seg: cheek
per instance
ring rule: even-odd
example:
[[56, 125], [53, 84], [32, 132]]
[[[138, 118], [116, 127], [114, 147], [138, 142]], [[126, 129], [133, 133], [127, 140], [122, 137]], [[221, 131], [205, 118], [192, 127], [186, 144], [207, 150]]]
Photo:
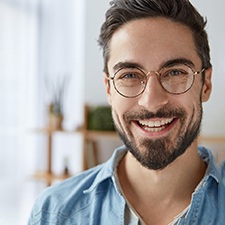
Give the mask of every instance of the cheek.
[[124, 119], [124, 114], [130, 111], [131, 111], [135, 104], [133, 99], [131, 99], [125, 98], [121, 96], [117, 93], [113, 93], [112, 91], [111, 96], [111, 105], [112, 109], [113, 117], [116, 123], [119, 123], [121, 126], [124, 122], [123, 117]]
[[199, 116], [201, 116], [201, 109], [202, 111], [201, 102], [201, 98], [200, 91], [197, 92], [196, 89], [195, 89], [186, 94], [186, 96], [183, 96], [182, 100], [180, 102], [183, 106], [185, 110], [187, 113], [187, 120], [191, 122], [189, 123], [195, 122], [198, 118], [199, 120]]
[[122, 100], [119, 98], [111, 98], [111, 105], [114, 116], [119, 117], [121, 119], [122, 119], [124, 114], [129, 110], [130, 106], [127, 102]]
[[182, 98], [180, 98], [180, 102], [187, 106], [188, 108], [191, 107], [199, 106], [200, 103], [201, 105], [201, 100], [202, 84], [201, 77], [197, 77], [197, 79], [195, 79], [194, 83], [191, 89], [182, 95], [178, 96]]
[[127, 109], [128, 109], [134, 105], [135, 103], [135, 99], [130, 98], [126, 98], [120, 95], [115, 89], [113, 85], [111, 85], [110, 90], [110, 94], [109, 94], [111, 105], [114, 110], [122, 113], [127, 111]]

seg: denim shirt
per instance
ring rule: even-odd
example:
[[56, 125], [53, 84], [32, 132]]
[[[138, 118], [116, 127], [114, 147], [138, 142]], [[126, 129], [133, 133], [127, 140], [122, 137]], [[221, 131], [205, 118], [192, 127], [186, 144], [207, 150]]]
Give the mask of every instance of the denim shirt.
[[[115, 225], [124, 225], [124, 214], [126, 202], [117, 187], [115, 179], [117, 166], [122, 157], [126, 154], [126, 150], [123, 145], [115, 151], [111, 158], [105, 163], [81, 173], [80, 175], [70, 178], [43, 191], [38, 198], [34, 206], [29, 220], [28, 225]], [[199, 147], [199, 155], [208, 165], [205, 177], [192, 196], [190, 208], [185, 218], [179, 219], [178, 225], [225, 225], [225, 163], [219, 168], [216, 167], [215, 161], [210, 151], [203, 147]], [[131, 225], [138, 224], [138, 221], [134, 221]]]

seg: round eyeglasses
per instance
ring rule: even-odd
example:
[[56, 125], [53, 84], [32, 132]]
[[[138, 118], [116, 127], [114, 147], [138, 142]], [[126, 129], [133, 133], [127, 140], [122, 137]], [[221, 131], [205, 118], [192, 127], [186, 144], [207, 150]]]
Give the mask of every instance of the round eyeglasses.
[[157, 75], [160, 83], [164, 90], [170, 93], [175, 95], [182, 94], [186, 92], [191, 88], [193, 84], [195, 79], [195, 75], [202, 73], [205, 69], [196, 72], [189, 66], [185, 64], [176, 64], [168, 67], [164, 67], [157, 72], [153, 71], [146, 73], [139, 68], [121, 68], [115, 72], [114, 77], [107, 76], [106, 78], [113, 81], [114, 87], [119, 94], [124, 97], [129, 98], [133, 98], [138, 96], [142, 94], [146, 87], [149, 75], [153, 73]]

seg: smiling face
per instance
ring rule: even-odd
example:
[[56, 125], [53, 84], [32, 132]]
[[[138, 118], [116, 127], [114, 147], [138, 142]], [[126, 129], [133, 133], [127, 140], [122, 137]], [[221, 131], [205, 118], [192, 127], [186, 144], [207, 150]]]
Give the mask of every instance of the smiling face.
[[161, 85], [157, 74], [151, 71], [159, 71], [166, 66], [170, 67], [184, 62], [188, 62], [194, 71], [202, 71], [202, 66], [201, 61], [197, 53], [193, 39], [192, 33], [187, 27], [164, 18], [149, 18], [147, 19], [141, 19], [129, 22], [116, 31], [112, 37], [110, 45], [110, 55], [108, 63], [109, 76], [112, 77], [118, 69], [129, 67], [132, 65], [132, 69], [140, 69], [149, 75], [144, 92], [139, 96], [132, 98], [127, 98], [119, 94], [115, 89], [111, 81], [105, 80], [108, 96], [108, 100], [112, 107], [112, 113], [116, 129], [124, 142], [128, 149], [142, 165], [150, 169], [162, 169], [172, 162], [179, 156], [191, 145], [198, 135], [200, 127], [202, 115], [202, 101], [208, 100], [211, 90], [211, 69], [205, 70], [205, 80], [203, 84], [201, 74], [196, 75], [193, 85], [187, 92], [179, 95], [175, 95], [168, 93]]

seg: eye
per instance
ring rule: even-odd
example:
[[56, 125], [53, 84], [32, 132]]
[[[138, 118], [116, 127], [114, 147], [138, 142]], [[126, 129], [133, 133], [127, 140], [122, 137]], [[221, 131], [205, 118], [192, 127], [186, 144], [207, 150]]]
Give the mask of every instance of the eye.
[[127, 80], [132, 81], [143, 80], [145, 76], [141, 71], [137, 70], [122, 69], [120, 70], [116, 73], [116, 79], [120, 80], [129, 81]]
[[163, 70], [162, 77], [177, 77], [184, 76], [188, 74], [188, 70], [187, 69], [179, 68], [171, 68]]
[[139, 79], [140, 77], [141, 76], [135, 73], [131, 72], [129, 73], [125, 73], [120, 76], [120, 79]]

